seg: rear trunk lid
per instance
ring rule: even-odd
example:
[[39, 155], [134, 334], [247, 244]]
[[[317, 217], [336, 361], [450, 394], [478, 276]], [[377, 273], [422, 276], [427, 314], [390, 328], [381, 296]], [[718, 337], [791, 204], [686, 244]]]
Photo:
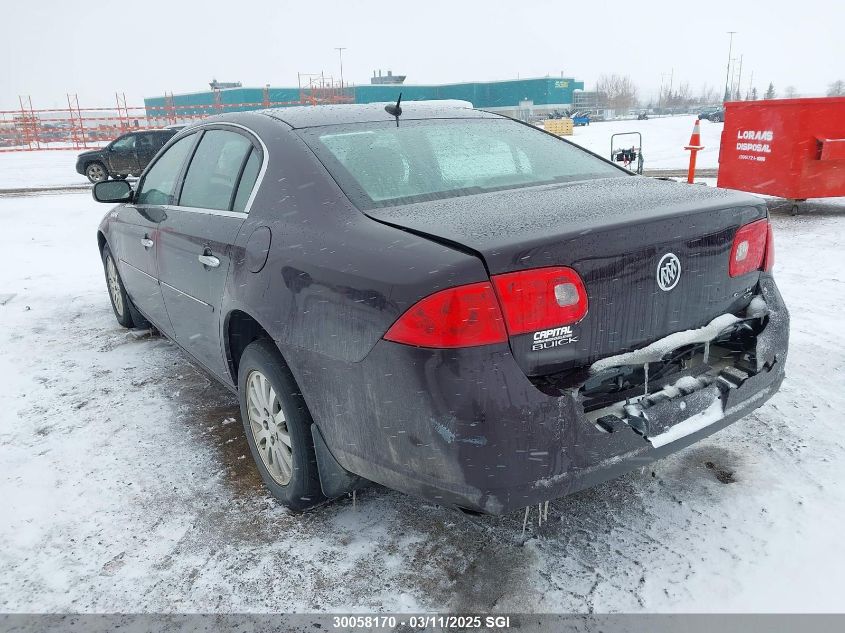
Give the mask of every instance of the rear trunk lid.
[[[479, 254], [491, 275], [547, 266], [568, 266], [579, 272], [585, 284], [589, 303], [587, 315], [567, 331], [554, 333], [556, 346], [538, 346], [534, 332], [510, 337], [512, 353], [527, 375], [539, 376], [587, 365], [603, 357], [634, 350], [671, 333], [702, 326], [720, 314], [737, 311], [746, 305], [760, 275], [756, 273], [731, 278], [727, 272], [733, 236], [741, 225], [766, 216], [765, 206], [752, 196], [700, 186], [692, 186], [640, 177], [620, 177], [460, 197], [364, 211], [373, 219]], [[675, 287], [663, 291], [658, 282], [658, 264], [669, 252], [679, 259], [681, 272]]]

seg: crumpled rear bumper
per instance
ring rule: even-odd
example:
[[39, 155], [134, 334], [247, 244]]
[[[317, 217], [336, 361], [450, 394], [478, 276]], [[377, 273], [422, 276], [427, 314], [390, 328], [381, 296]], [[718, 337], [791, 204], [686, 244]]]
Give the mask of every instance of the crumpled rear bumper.
[[[299, 354], [287, 355], [312, 414], [334, 458], [346, 470], [383, 485], [445, 505], [486, 513], [500, 514], [562, 496], [601, 483], [689, 445], [721, 429], [756, 409], [777, 391], [783, 379], [788, 343], [789, 316], [771, 276], [762, 277], [759, 288], [769, 310], [767, 327], [758, 335], [758, 354], [767, 366], [738, 386], [718, 394], [720, 412], [708, 407], [706, 424], [658, 446], [624, 425], [608, 434], [588, 418], [576, 388], [554, 397], [537, 389], [516, 364], [506, 344], [456, 350], [428, 350], [381, 341], [361, 363], [345, 363]], [[678, 397], [676, 404], [689, 398], [689, 411], [701, 411], [692, 404], [700, 392]]]

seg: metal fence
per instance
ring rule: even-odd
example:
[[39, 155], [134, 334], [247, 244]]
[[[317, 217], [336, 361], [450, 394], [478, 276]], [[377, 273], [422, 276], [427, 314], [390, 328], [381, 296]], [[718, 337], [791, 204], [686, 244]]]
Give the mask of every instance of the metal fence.
[[176, 105], [171, 94], [161, 106], [128, 106], [124, 95], [116, 93], [114, 106], [96, 107], [81, 107], [77, 95], [67, 94], [67, 108], [42, 109], [34, 107], [31, 97], [19, 97], [19, 109], [0, 111], [0, 152], [9, 152], [100, 148], [122, 134], [135, 130], [190, 124], [209, 116], [225, 112], [274, 107], [351, 102], [353, 98], [344, 94], [325, 96], [326, 88], [319, 86], [309, 86], [300, 91], [300, 98], [295, 101], [274, 102], [269, 99], [269, 90], [264, 90], [262, 101], [251, 103], [223, 103], [218, 94], [211, 104], [203, 105]]

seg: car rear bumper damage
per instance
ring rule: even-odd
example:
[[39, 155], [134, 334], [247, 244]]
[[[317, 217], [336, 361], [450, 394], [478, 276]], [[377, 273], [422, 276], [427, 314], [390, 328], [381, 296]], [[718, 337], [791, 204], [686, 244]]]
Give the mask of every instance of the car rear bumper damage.
[[764, 274], [745, 312], [722, 317], [699, 330], [673, 334], [640, 350], [597, 362], [579, 372], [529, 379], [518, 367], [506, 344], [454, 350], [430, 350], [382, 341], [360, 363], [342, 363], [296, 353], [292, 366], [329, 452], [344, 470], [398, 490], [469, 511], [499, 514], [576, 492], [640, 467], [687, 446], [748, 414], [776, 393], [783, 379], [788, 343], [789, 316], [772, 277]]

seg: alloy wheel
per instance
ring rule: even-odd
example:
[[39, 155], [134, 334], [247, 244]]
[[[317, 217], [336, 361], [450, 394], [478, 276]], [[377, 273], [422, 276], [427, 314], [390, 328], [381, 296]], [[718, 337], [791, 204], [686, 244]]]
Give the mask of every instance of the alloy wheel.
[[109, 292], [115, 308], [116, 312], [122, 317], [124, 313], [124, 308], [123, 301], [118, 274], [114, 262], [113, 258], [109, 255], [106, 260], [106, 274]]
[[87, 175], [89, 179], [93, 182], [100, 182], [106, 180], [107, 176], [103, 167], [98, 164], [91, 164], [87, 169]]
[[247, 410], [254, 441], [263, 463], [271, 477], [280, 485], [287, 485], [290, 481], [293, 471], [293, 458], [290, 435], [285, 415], [275, 390], [265, 375], [259, 371], [255, 370], [248, 375], [246, 382]]

